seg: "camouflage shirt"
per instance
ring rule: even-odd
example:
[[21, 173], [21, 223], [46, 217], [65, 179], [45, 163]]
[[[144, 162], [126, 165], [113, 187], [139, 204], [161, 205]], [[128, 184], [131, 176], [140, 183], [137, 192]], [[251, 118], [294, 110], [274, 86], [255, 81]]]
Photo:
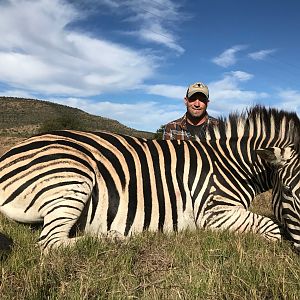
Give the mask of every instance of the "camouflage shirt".
[[164, 140], [190, 140], [195, 139], [196, 135], [199, 139], [205, 138], [205, 134], [207, 127], [207, 126], [214, 125], [218, 124], [218, 120], [208, 115], [208, 120], [202, 124], [201, 125], [195, 126], [188, 124], [186, 118], [186, 113], [184, 116], [167, 124], [164, 126], [163, 137]]

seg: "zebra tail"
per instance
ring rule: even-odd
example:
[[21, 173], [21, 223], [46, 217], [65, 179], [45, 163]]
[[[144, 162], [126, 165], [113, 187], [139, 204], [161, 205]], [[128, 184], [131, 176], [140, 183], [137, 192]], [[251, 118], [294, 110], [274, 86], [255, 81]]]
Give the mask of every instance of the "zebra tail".
[[0, 261], [4, 260], [11, 251], [12, 249], [13, 244], [13, 240], [9, 237], [1, 233], [0, 234]]

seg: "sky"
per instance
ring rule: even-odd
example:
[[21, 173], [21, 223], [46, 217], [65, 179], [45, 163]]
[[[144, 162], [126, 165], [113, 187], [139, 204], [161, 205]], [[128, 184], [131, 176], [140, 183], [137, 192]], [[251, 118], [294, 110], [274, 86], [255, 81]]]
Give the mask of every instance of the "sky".
[[300, 0], [280, 0], [212, 0], [206, 1], [176, 0], [0, 0], [0, 95], [45, 100], [78, 108], [95, 115], [111, 118], [135, 129], [155, 132], [162, 125], [183, 115], [186, 110], [183, 99], [189, 84], [200, 81], [208, 85], [210, 94], [208, 112], [212, 117], [226, 116], [231, 112], [242, 111], [248, 107], [257, 104], [293, 111], [300, 115], [300, 40], [299, 36], [300, 20]]

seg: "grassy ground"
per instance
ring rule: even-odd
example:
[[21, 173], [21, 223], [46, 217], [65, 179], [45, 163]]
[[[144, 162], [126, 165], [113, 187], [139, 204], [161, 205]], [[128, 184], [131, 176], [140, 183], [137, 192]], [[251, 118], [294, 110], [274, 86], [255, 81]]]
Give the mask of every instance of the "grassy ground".
[[288, 243], [269, 243], [251, 234], [238, 236], [225, 232], [221, 233], [199, 230], [195, 232], [185, 232], [169, 235], [158, 233], [145, 233], [119, 244], [87, 238], [81, 241], [73, 248], [54, 251], [46, 257], [41, 256], [36, 244], [39, 231], [31, 229], [27, 226], [18, 224], [2, 219], [1, 221], [6, 233], [14, 237], [15, 246], [10, 256], [2, 262], [0, 292], [1, 299], [161, 299], [300, 299], [300, 261], [298, 255], [294, 253]]
[[[225, 232], [221, 233], [199, 230], [195, 232], [185, 232], [169, 235], [158, 233], [145, 233], [137, 236], [124, 243], [114, 243], [106, 241], [100, 241], [87, 237], [74, 247], [55, 251], [42, 257], [36, 243], [41, 229], [33, 229], [29, 226], [15, 223], [0, 216], [0, 231], [6, 233], [15, 240], [12, 253], [1, 263], [0, 299], [26, 299], [30, 300], [39, 299], [300, 299], [300, 259], [287, 242], [279, 243], [271, 243], [251, 234], [243, 235], [236, 235]], [[268, 192], [255, 199], [252, 211], [271, 216], [270, 205], [270, 193]], [[5, 141], [5, 148], [10, 143], [16, 143], [14, 139]]]

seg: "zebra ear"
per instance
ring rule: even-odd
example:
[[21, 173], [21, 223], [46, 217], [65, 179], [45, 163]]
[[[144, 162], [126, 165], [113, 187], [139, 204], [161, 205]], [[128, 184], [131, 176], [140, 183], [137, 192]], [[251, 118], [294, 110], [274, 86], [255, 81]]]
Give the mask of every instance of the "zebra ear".
[[256, 152], [260, 157], [268, 162], [273, 165], [277, 165], [282, 166], [291, 156], [291, 150], [293, 150], [289, 147], [284, 148], [274, 147], [270, 147], [272, 148], [258, 149], [257, 148]]

